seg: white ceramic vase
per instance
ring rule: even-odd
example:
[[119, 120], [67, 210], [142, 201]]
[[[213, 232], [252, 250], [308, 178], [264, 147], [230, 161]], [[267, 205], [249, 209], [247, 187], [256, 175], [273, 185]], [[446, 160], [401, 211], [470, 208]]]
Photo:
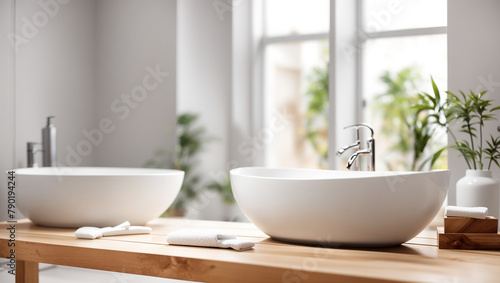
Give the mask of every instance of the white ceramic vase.
[[458, 181], [456, 185], [456, 195], [457, 205], [469, 207], [481, 206], [488, 207], [488, 215], [499, 218], [500, 208], [500, 182], [492, 176], [492, 171], [488, 170], [466, 170], [465, 176]]

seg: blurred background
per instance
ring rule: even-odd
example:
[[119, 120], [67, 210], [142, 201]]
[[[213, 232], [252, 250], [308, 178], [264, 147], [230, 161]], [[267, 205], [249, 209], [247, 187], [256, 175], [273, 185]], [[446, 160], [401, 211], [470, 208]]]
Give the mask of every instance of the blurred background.
[[[250, 1], [148, 0], [13, 0], [1, 2], [1, 33], [5, 35], [0, 43], [2, 91], [0, 160], [2, 169], [26, 167], [26, 142], [39, 142], [46, 117], [52, 114], [58, 131], [58, 163], [62, 166], [100, 166], [178, 168], [187, 172], [183, 188], [173, 207], [165, 215], [204, 219], [246, 221], [232, 199], [228, 173], [231, 168], [246, 166], [258, 166], [345, 169], [345, 156], [334, 156], [338, 148], [353, 141], [355, 131], [342, 129], [351, 123], [364, 122], [374, 127], [377, 141], [377, 170], [427, 170], [447, 167], [447, 154], [443, 151], [432, 167], [427, 159], [447, 144], [447, 134], [436, 130], [422, 151], [415, 152], [415, 129], [424, 130], [410, 108], [418, 93], [431, 91], [431, 75], [442, 90], [446, 90], [450, 81], [463, 88], [463, 77], [471, 77], [469, 86], [494, 87], [495, 78], [488, 79], [491, 71], [471, 76], [461, 68], [453, 68], [456, 76], [449, 78], [450, 55], [459, 63], [459, 55], [448, 54], [450, 40], [468, 52], [474, 43], [467, 44], [461, 33], [489, 27], [463, 27], [467, 24], [458, 19], [469, 9], [466, 2], [386, 0], [375, 1], [281, 0]], [[92, 139], [104, 121], [110, 121], [114, 129], [97, 142]], [[450, 10], [457, 18], [452, 18], [454, 37], [449, 38]], [[483, 8], [496, 4], [484, 1]]]
[[[419, 0], [336, 0], [212, 0], [6, 0], [0, 2], [0, 118], [0, 171], [26, 166], [26, 142], [41, 142], [41, 131], [47, 116], [53, 115], [57, 133], [58, 162], [60, 166], [98, 166], [176, 168], [187, 171], [181, 194], [164, 216], [234, 221], [247, 221], [233, 200], [228, 175], [229, 169], [245, 166], [324, 168], [345, 170], [345, 157], [335, 157], [338, 147], [354, 142], [354, 132], [342, 129], [347, 125], [363, 121], [374, 127], [377, 141], [377, 170], [426, 170], [450, 167], [453, 185], [466, 167], [444, 151], [432, 166], [427, 160], [447, 144], [447, 134], [435, 131], [424, 149], [415, 140], [415, 131], [434, 131], [423, 127], [411, 107], [418, 93], [431, 91], [431, 75], [441, 90], [486, 89], [496, 101], [500, 84], [499, 34], [493, 19], [498, 19], [499, 2], [492, 0], [471, 1]], [[69, 278], [82, 278], [83, 282], [145, 282], [146, 278], [112, 273], [100, 274], [74, 269]], [[6, 182], [0, 182], [0, 220], [6, 220]], [[43, 273], [47, 280], [65, 280], [66, 268]], [[113, 132], [103, 133], [103, 123], [111, 123]], [[449, 199], [454, 202], [454, 188], [450, 188]]]

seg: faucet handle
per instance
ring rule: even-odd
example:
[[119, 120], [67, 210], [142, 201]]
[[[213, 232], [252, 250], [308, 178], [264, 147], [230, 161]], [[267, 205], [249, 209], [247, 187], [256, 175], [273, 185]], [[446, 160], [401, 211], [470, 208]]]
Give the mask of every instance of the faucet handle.
[[[371, 131], [371, 136], [367, 140], [368, 148], [364, 149], [360, 149], [350, 156], [347, 162], [347, 168], [351, 170], [351, 167], [354, 163], [359, 155], [370, 155], [370, 161], [367, 166], [368, 170], [375, 171], [375, 146], [374, 131], [372, 127], [367, 124], [363, 123], [358, 123], [344, 127], [344, 129], [356, 128], [356, 142], [359, 147], [360, 141], [360, 128], [367, 128]], [[344, 152], [344, 148], [341, 148], [337, 154], [339, 155]], [[347, 149], [348, 147], [344, 147]]]
[[356, 128], [357, 132], [357, 137], [359, 140], [359, 129], [360, 127], [364, 127], [369, 129], [371, 133], [371, 135], [372, 139], [374, 135], [374, 131], [372, 127], [367, 124], [363, 123], [358, 123], [356, 124], [355, 124], [344, 127], [344, 129], [355, 128]]

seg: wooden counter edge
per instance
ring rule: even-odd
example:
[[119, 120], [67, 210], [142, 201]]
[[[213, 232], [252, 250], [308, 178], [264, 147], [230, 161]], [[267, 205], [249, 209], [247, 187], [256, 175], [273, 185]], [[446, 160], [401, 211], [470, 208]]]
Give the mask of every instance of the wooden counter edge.
[[[16, 264], [20, 262], [20, 278], [35, 278], [34, 274], [38, 271], [38, 263], [43, 263], [134, 274], [182, 280], [210, 282], [297, 282], [306, 278], [310, 282], [330, 282], [334, 281], [343, 282], [405, 282], [378, 278], [368, 278], [361, 275], [332, 273], [298, 270], [293, 267], [286, 268], [244, 263], [191, 258], [121, 251], [108, 250], [73, 247], [68, 246], [17, 241], [17, 250], [22, 250], [16, 259]], [[7, 257], [5, 250], [0, 248], [0, 257]], [[6, 239], [0, 239], [0, 246], [6, 245]], [[37, 281], [19, 281], [23, 282], [39, 282]]]

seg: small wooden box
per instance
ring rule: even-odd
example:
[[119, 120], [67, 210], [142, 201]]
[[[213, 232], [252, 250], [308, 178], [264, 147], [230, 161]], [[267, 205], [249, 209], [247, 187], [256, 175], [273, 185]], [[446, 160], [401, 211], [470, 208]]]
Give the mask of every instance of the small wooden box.
[[438, 245], [439, 249], [452, 249], [475, 250], [500, 250], [500, 234], [486, 233], [444, 233], [444, 227], [438, 227]]
[[489, 216], [485, 219], [479, 219], [460, 217], [444, 217], [444, 233], [491, 233], [498, 234], [498, 219]]

